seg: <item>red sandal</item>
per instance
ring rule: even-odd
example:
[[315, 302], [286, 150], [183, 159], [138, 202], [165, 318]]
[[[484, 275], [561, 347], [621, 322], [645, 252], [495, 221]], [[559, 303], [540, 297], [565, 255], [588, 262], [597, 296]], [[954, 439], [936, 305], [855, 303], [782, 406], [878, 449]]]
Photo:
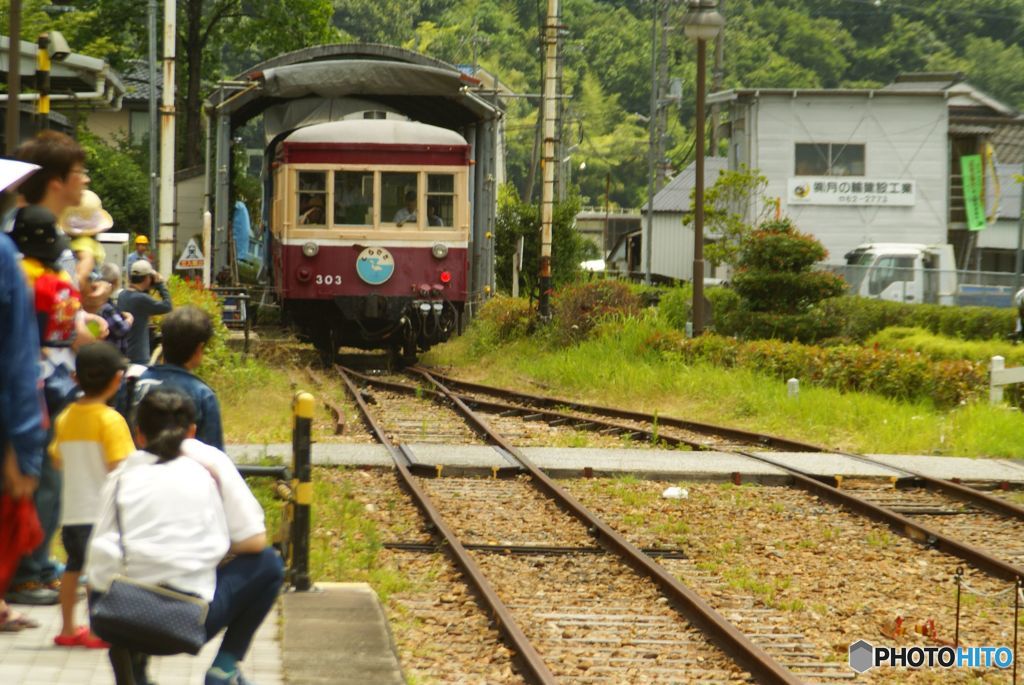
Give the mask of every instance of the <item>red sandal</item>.
[[74, 647], [79, 646], [91, 649], [108, 649], [110, 645], [98, 637], [91, 633], [88, 627], [80, 626], [72, 636], [59, 635], [54, 638], [54, 642], [57, 646], [68, 647]]

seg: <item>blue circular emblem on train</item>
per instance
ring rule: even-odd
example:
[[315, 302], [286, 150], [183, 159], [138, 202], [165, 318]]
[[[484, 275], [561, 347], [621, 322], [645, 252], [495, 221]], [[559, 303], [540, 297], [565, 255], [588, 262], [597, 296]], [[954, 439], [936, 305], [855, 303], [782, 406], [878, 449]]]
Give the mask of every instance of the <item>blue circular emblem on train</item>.
[[387, 249], [380, 247], [367, 247], [358, 255], [356, 267], [358, 276], [366, 283], [372, 285], [380, 285], [388, 281], [394, 272], [395, 266], [392, 255]]

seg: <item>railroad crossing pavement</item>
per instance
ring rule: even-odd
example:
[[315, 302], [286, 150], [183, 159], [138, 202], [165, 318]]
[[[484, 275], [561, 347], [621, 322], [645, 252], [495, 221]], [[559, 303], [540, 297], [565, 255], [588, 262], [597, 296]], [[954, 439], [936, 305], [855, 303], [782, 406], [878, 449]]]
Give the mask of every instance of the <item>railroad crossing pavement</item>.
[[[787, 477], [782, 469], [754, 459], [728, 453], [650, 449], [535, 448], [523, 448], [523, 453], [540, 467], [555, 476], [568, 477], [589, 473], [596, 476], [631, 473], [642, 477], [670, 480], [728, 480], [738, 473], [744, 482], [772, 483], [785, 481]], [[757, 454], [780, 465], [802, 469], [821, 476], [866, 477], [888, 478], [901, 475], [901, 467], [939, 478], [976, 482], [1024, 484], [1024, 462], [1002, 459], [995, 459], [906, 455], [869, 455], [883, 465], [872, 465], [840, 454], [826, 453], [758, 452]], [[488, 474], [491, 468], [509, 466], [508, 460], [497, 450], [483, 446], [456, 446], [429, 444], [411, 444], [411, 450], [419, 463], [432, 466], [440, 464], [458, 472], [477, 470]], [[385, 448], [371, 444], [335, 443], [315, 443], [313, 447], [313, 464], [318, 465], [389, 466], [393, 463]], [[237, 463], [255, 463], [267, 458], [290, 462], [291, 444], [280, 443], [265, 445], [228, 445], [228, 453]]]
[[[106, 650], [56, 647], [52, 638], [59, 633], [61, 622], [59, 606], [35, 607], [18, 605], [14, 607], [40, 623], [40, 627], [19, 632], [0, 634], [0, 684], [9, 685], [115, 685]], [[280, 685], [284, 684], [278, 614], [276, 610], [264, 621], [242, 666], [243, 673], [259, 685]], [[214, 658], [220, 639], [216, 638], [196, 656], [153, 657], [150, 667], [150, 677], [161, 685], [195, 685], [202, 682], [205, 672]], [[78, 604], [79, 618], [85, 620], [84, 600]]]
[[297, 685], [401, 685], [405, 683], [385, 612], [375, 592], [365, 583], [319, 583], [311, 593], [288, 593], [283, 597], [284, 647], [284, 666], [290, 683]]

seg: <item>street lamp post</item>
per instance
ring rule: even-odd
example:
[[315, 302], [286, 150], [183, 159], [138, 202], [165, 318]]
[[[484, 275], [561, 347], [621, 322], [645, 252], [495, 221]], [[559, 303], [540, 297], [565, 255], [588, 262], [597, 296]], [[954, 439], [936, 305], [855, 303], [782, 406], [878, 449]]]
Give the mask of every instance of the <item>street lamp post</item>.
[[695, 133], [696, 137], [694, 231], [693, 293], [692, 313], [693, 321], [692, 330], [694, 338], [702, 334], [704, 321], [704, 297], [703, 293], [704, 277], [703, 242], [704, 214], [705, 99], [706, 81], [706, 42], [715, 38], [724, 26], [724, 19], [716, 10], [717, 0], [689, 0], [688, 11], [683, 20], [685, 35], [697, 43], [697, 68]]

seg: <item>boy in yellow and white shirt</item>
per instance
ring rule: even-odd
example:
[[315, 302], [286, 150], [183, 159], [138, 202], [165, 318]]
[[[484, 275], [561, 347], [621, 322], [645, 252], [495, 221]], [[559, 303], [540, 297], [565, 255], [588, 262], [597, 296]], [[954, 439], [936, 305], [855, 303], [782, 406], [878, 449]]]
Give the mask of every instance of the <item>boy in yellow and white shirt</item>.
[[67, 564], [60, 591], [63, 626], [60, 634], [53, 639], [58, 646], [82, 646], [92, 648], [105, 648], [110, 646], [91, 633], [86, 626], [77, 627], [74, 615], [79, 577], [84, 563], [89, 538], [99, 515], [101, 491], [108, 473], [116, 468], [135, 448], [128, 426], [123, 417], [106, 403], [118, 391], [127, 361], [112, 344], [97, 342], [81, 347], [76, 358], [76, 379], [85, 396], [66, 408], [54, 421], [54, 439], [49, 448], [55, 467], [64, 471], [62, 498], [62, 541], [68, 556]]

